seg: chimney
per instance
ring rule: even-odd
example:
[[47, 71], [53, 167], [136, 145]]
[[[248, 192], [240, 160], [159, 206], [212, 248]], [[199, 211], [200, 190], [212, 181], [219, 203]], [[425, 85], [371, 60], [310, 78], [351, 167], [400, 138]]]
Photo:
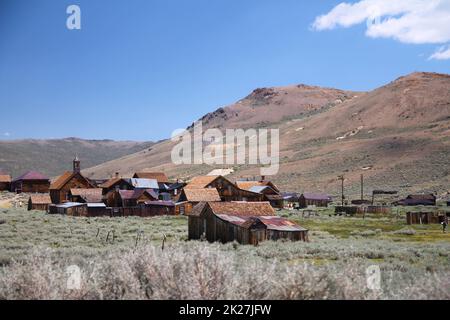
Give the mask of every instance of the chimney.
[[116, 172], [115, 174], [115, 178], [118, 179], [119, 177], [119, 172]]
[[265, 176], [263, 176], [265, 175], [261, 176], [261, 181], [265, 181]]

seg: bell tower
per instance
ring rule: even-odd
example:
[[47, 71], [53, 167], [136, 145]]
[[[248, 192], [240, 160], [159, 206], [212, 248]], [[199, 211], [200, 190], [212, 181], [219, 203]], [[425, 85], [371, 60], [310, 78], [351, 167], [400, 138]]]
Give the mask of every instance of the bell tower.
[[76, 155], [73, 161], [73, 172], [76, 173], [80, 173], [81, 170], [80, 161], [78, 157], [78, 155]]

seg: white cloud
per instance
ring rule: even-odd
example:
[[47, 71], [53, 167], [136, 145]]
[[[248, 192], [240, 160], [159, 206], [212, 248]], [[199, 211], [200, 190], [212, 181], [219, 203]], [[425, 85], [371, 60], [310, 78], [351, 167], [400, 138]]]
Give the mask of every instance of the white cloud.
[[444, 44], [450, 42], [450, 0], [362, 0], [354, 3], [342, 3], [336, 6], [329, 12], [316, 18], [312, 26], [314, 30], [320, 31], [325, 30], [331, 30], [341, 26], [346, 28], [367, 22], [366, 36], [373, 38], [389, 38], [394, 39], [403, 43], [416, 44]]
[[9, 132], [5, 132], [3, 135], [7, 137], [9, 137], [11, 134]]
[[429, 60], [446, 60], [450, 59], [450, 46], [445, 46], [441, 47], [434, 53], [429, 57]]

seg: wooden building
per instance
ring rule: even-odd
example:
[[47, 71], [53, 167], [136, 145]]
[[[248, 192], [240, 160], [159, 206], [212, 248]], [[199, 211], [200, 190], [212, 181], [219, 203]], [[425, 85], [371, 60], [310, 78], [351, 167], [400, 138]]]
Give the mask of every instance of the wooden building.
[[[118, 190], [118, 204], [113, 206], [122, 207], [133, 207], [145, 204], [145, 202], [158, 200], [158, 194], [152, 189], [137, 189], [133, 190]], [[110, 203], [107, 203], [109, 207]]]
[[130, 179], [122, 178], [121, 178], [117, 176], [113, 178], [98, 186], [103, 189], [103, 193], [105, 196], [108, 192], [120, 190], [133, 190], [134, 188], [132, 184]]
[[439, 224], [443, 222], [444, 220], [448, 222], [450, 216], [450, 212], [440, 211], [436, 211], [434, 212], [407, 212], [406, 217], [406, 221], [408, 225], [417, 224]]
[[185, 205], [181, 203], [176, 203], [173, 201], [163, 201], [160, 200], [156, 201], [149, 201], [145, 202], [145, 206], [151, 209], [152, 210], [150, 210], [153, 216], [174, 215], [183, 215], [185, 212], [184, 207], [185, 209]]
[[11, 187], [11, 176], [5, 173], [1, 172], [0, 173], [0, 191], [9, 191]]
[[201, 202], [220, 202], [221, 200], [220, 196], [216, 188], [211, 188], [205, 189], [203, 188], [184, 188], [182, 191], [178, 200], [178, 203], [183, 203], [185, 213], [187, 214], [191, 212], [194, 206]]
[[242, 189], [238, 187], [238, 186], [222, 176], [199, 176], [193, 178], [185, 187], [184, 189], [196, 189], [205, 188], [203, 189], [211, 188], [215, 188], [218, 192], [222, 201], [243, 201], [254, 202], [263, 201], [264, 196], [261, 194]]
[[28, 210], [34, 210], [47, 211], [49, 206], [50, 204], [51, 206], [51, 199], [49, 195], [50, 194], [33, 194], [29, 197], [28, 204]]
[[88, 203], [103, 203], [103, 201], [102, 188], [92, 188], [88, 189], [80, 188], [72, 188], [69, 192], [69, 201], [71, 202]]
[[324, 207], [328, 207], [328, 204], [332, 202], [332, 198], [329, 195], [321, 193], [310, 193], [306, 192], [299, 196], [299, 205], [301, 208], [305, 208], [309, 206]]
[[11, 191], [18, 193], [48, 193], [49, 191], [50, 182], [49, 178], [40, 173], [36, 171], [29, 171], [14, 179], [11, 183]]
[[269, 202], [208, 202], [206, 203], [199, 203], [188, 216], [189, 239], [193, 240], [205, 238], [211, 242], [219, 241], [224, 243], [234, 241], [244, 244], [251, 244], [255, 245], [262, 241], [271, 240], [288, 239], [294, 241], [301, 240], [308, 241], [308, 230], [303, 228], [292, 222], [281, 217], [275, 216], [274, 210]]
[[70, 193], [71, 189], [90, 189], [95, 187], [89, 180], [81, 174], [80, 161], [77, 156], [73, 161], [73, 172], [67, 171], [53, 182], [50, 186], [50, 196], [53, 204], [58, 204], [70, 201]]
[[411, 194], [413, 195], [409, 195], [404, 199], [394, 202], [394, 205], [409, 206], [416, 206], [420, 205], [427, 206], [435, 206], [436, 204], [436, 196], [433, 194]]
[[84, 203], [79, 203], [65, 202], [67, 203], [49, 205], [49, 213], [52, 214], [59, 214], [73, 216], [88, 216], [88, 205]]

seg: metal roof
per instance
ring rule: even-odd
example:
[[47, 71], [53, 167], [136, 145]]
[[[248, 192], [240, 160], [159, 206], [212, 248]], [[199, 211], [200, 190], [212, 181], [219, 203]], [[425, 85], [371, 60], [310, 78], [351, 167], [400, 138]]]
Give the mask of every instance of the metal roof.
[[106, 205], [103, 203], [87, 203], [87, 207], [90, 208], [106, 208]]
[[152, 179], [136, 178], [131, 178], [130, 181], [131, 181], [131, 185], [135, 188], [150, 189], [159, 189], [158, 183], [156, 179]]
[[65, 208], [69, 208], [78, 206], [82, 206], [86, 205], [86, 204], [75, 202], [67, 202], [65, 203], [56, 205], [56, 207]]

